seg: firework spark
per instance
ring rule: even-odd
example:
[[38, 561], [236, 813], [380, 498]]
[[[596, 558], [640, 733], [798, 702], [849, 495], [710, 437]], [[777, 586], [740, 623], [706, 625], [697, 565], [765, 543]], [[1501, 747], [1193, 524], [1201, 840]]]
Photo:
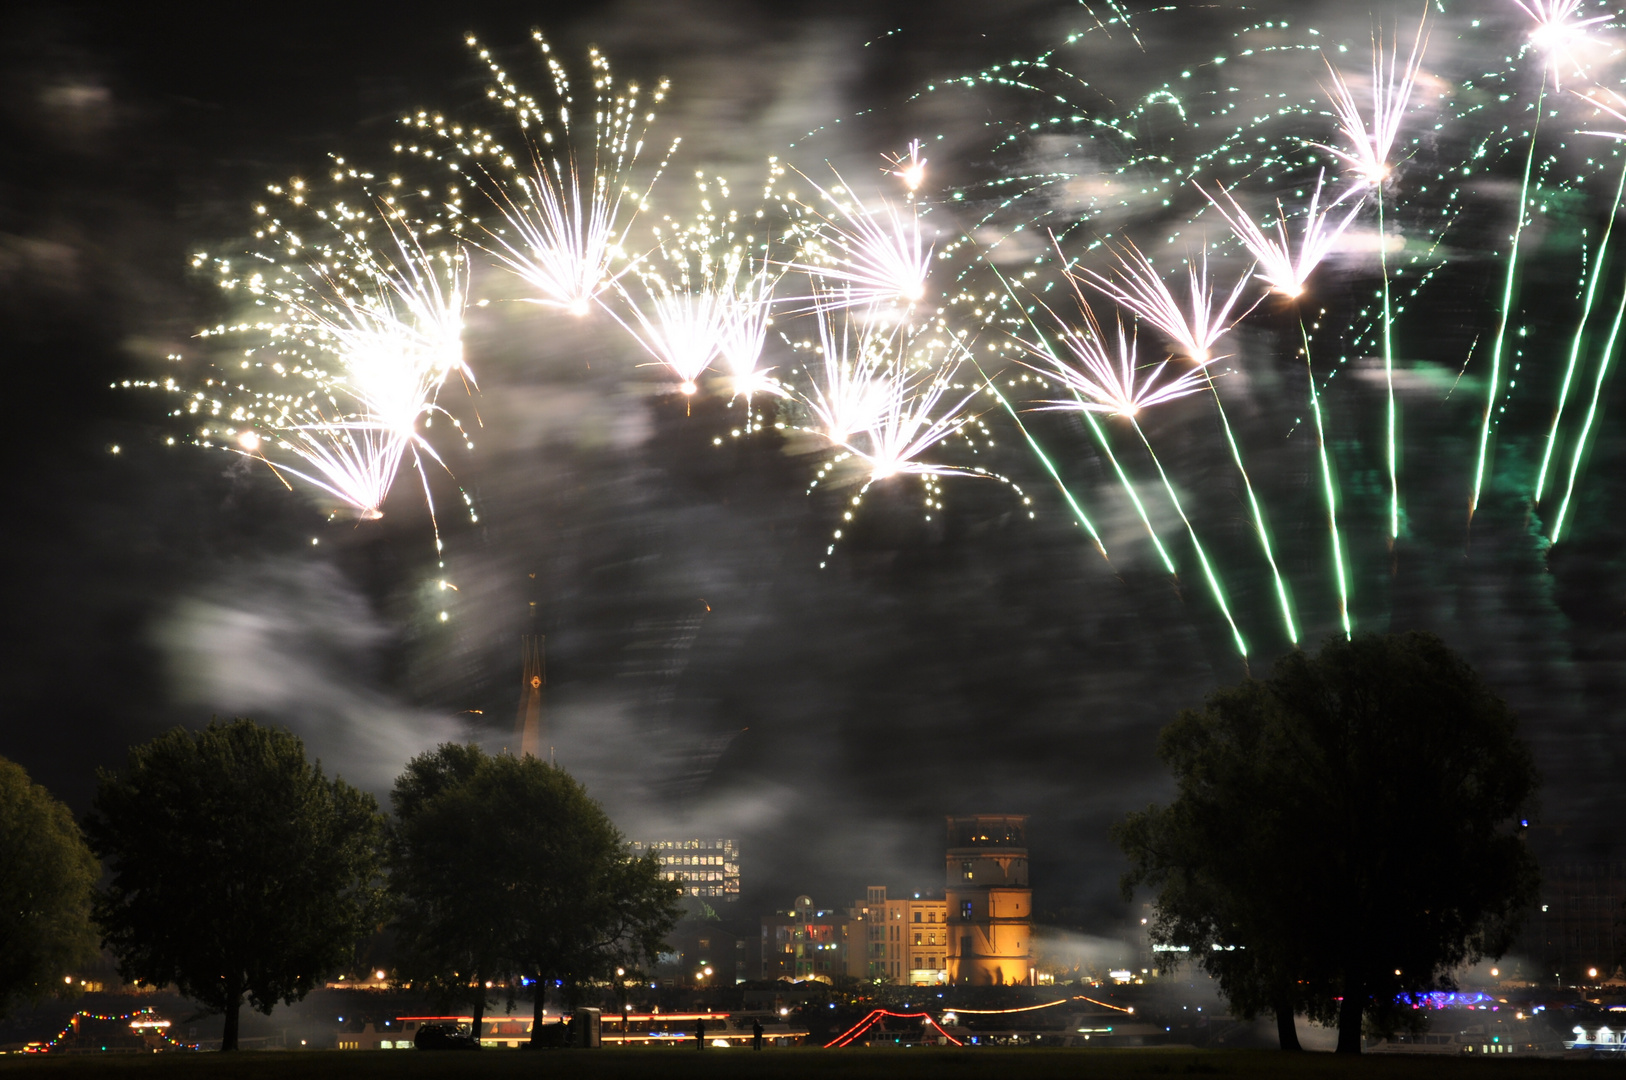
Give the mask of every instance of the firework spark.
[[[576, 149], [571, 78], [540, 32], [532, 34], [547, 64], [555, 100], [551, 110], [523, 91], [473, 37], [466, 39], [490, 69], [495, 85], [487, 93], [512, 111], [526, 141], [530, 160], [528, 173], [483, 131], [451, 129], [452, 136], [467, 139], [460, 148], [472, 155], [498, 157], [509, 175], [485, 186], [508, 228], [487, 229], [485, 243], [497, 261], [535, 289], [534, 302], [583, 316], [631, 265], [622, 241], [649, 192], [636, 193], [626, 180], [642, 151], [644, 132], [654, 119], [653, 111], [643, 112], [640, 89], [635, 83], [618, 92], [607, 59], [595, 49], [589, 53], [595, 97], [591, 160], [584, 163]], [[668, 86], [663, 81], [652, 95], [651, 105], [663, 102]]]
[[1058, 410], [1082, 410], [1129, 417], [1135, 417], [1143, 409], [1201, 392], [1207, 386], [1203, 367], [1193, 368], [1166, 380], [1163, 376], [1170, 363], [1167, 359], [1148, 368], [1139, 363], [1135, 339], [1127, 333], [1120, 320], [1116, 328], [1116, 347], [1109, 346], [1092, 309], [1080, 296], [1079, 307], [1085, 324], [1083, 330], [1064, 327], [1057, 336], [1065, 358], [1046, 340], [1021, 344], [1046, 364], [1039, 371], [1080, 396], [1071, 400], [1050, 400], [1042, 403], [1043, 408]]
[[981, 476], [978, 470], [923, 461], [922, 455], [961, 430], [972, 418], [966, 410], [979, 388], [954, 382], [965, 355], [964, 346], [955, 341], [937, 361], [922, 360], [901, 370], [890, 372], [880, 383], [879, 408], [859, 438], [850, 436], [844, 446], [863, 462], [873, 482], [896, 475], [945, 476]]
[[[269, 267], [242, 277], [228, 260], [217, 261], [222, 287], [247, 293], [268, 315], [252, 322], [201, 332], [204, 339], [229, 333], [255, 336], [261, 343], [246, 350], [235, 379], [208, 379], [209, 390], [193, 392], [184, 413], [232, 423], [200, 429], [199, 439], [261, 460], [280, 475], [293, 475], [353, 507], [363, 519], [376, 519], [403, 462], [410, 456], [421, 468], [425, 459], [444, 464], [422, 430], [440, 413], [462, 430], [436, 399], [454, 372], [472, 384], [461, 341], [468, 269], [462, 250], [442, 229], [406, 212], [404, 199], [393, 192], [380, 198], [340, 196], [320, 210], [310, 206], [312, 192], [302, 180], [269, 189], [313, 220], [330, 238], [307, 243], [301, 230], [261, 205], [259, 237], [279, 246], [258, 256]], [[336, 160], [335, 182], [374, 180]], [[373, 243], [380, 233], [390, 238], [386, 245]], [[424, 476], [426, 501], [434, 505]]]
[[1288, 238], [1285, 213], [1278, 201], [1274, 236], [1268, 234], [1240, 206], [1228, 190], [1219, 189], [1229, 208], [1203, 189], [1199, 188], [1259, 265], [1257, 276], [1273, 290], [1289, 298], [1302, 296], [1309, 277], [1332, 250], [1359, 212], [1359, 201], [1343, 217], [1334, 218], [1335, 204], [1320, 206], [1325, 175], [1319, 175], [1304, 217], [1296, 257]]
[[801, 398], [818, 422], [818, 432], [835, 445], [845, 446], [854, 435], [869, 428], [883, 412], [887, 395], [886, 374], [897, 346], [898, 330], [877, 320], [873, 309], [861, 316], [853, 312], [850, 299], [819, 308], [816, 313], [822, 358], [819, 376]]
[[831, 190], [812, 184], [830, 209], [829, 213], [811, 211], [818, 223], [805, 239], [799, 258], [788, 267], [808, 274], [825, 286], [826, 296], [840, 295], [860, 307], [881, 304], [916, 305], [926, 297], [933, 247], [927, 240], [913, 202], [904, 210], [881, 198], [876, 209], [867, 206], [842, 184]]
[[[1119, 322], [1116, 350], [1107, 348], [1098, 321], [1081, 294], [1076, 295], [1086, 327], [1081, 331], [1066, 328], [1059, 337], [1078, 367], [1064, 360], [1045, 342], [1023, 344], [1025, 348], [1048, 363], [1050, 370], [1038, 369], [1074, 393], [1074, 400], [1042, 401], [1041, 408], [1106, 413], [1127, 418], [1150, 455], [1174, 509], [1185, 526], [1207, 583], [1221, 612], [1230, 627], [1239, 653], [1246, 659], [1247, 646], [1231, 614], [1221, 584], [1176, 491], [1136, 418], [1141, 409], [1200, 392], [1207, 384], [1205, 364], [1160, 384], [1158, 380], [1170, 361], [1165, 360], [1152, 368], [1150, 375], [1140, 376], [1134, 341]], [[1158, 547], [1166, 563], [1173, 567], [1159, 542]]]
[[1511, 0], [1536, 23], [1529, 32], [1529, 41], [1534, 49], [1545, 56], [1555, 87], [1561, 89], [1561, 67], [1567, 64], [1576, 75], [1582, 74], [1582, 67], [1576, 55], [1577, 50], [1589, 42], [1588, 29], [1607, 22], [1614, 16], [1608, 15], [1580, 18], [1581, 0]]
[[922, 186], [925, 176], [925, 169], [928, 159], [921, 155], [922, 142], [918, 139], [910, 141], [907, 153], [885, 158], [892, 168], [889, 174], [901, 180], [910, 193], [914, 193]]
[[777, 278], [765, 267], [752, 268], [748, 266], [728, 279], [733, 285], [729, 299], [729, 315], [720, 345], [720, 353], [730, 375], [732, 393], [748, 398], [757, 393], [783, 393], [768, 371], [759, 367], [772, 321], [772, 309]]
[[692, 292], [653, 276], [642, 278], [641, 297], [630, 287], [617, 286], [632, 316], [632, 322], [622, 320], [622, 324], [656, 361], [666, 366], [680, 380], [679, 389], [685, 395], [695, 394], [701, 376], [722, 353], [736, 319], [734, 298], [722, 290], [714, 289]]
[[1323, 144], [1312, 144], [1343, 161], [1361, 182], [1371, 185], [1381, 185], [1392, 169], [1391, 155], [1417, 80], [1426, 43], [1424, 25], [1420, 22], [1410, 56], [1403, 69], [1399, 64], [1397, 40], [1386, 52], [1374, 36], [1372, 58], [1371, 114], [1370, 124], [1348, 82], [1329, 59], [1326, 63], [1333, 83], [1326, 91], [1332, 105], [1339, 130], [1351, 148], [1346, 150]]
[[1230, 292], [1221, 300], [1209, 279], [1206, 248], [1196, 260], [1188, 260], [1186, 305], [1176, 298], [1148, 257], [1128, 242], [1116, 250], [1117, 261], [1112, 278], [1087, 269], [1080, 272], [1085, 282], [1166, 335], [1182, 353], [1202, 368], [1212, 361], [1212, 347], [1233, 323], [1232, 314], [1248, 281], [1251, 268], [1240, 276]]

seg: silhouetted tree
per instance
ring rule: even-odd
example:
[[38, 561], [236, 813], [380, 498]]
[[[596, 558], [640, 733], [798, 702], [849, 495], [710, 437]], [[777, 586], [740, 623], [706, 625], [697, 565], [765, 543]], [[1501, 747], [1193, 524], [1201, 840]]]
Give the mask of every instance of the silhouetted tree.
[[398, 949], [398, 977], [431, 997], [441, 1008], [471, 1007], [474, 1033], [478, 1038], [489, 997], [486, 981], [507, 980], [510, 966], [509, 930], [505, 922], [508, 899], [486, 860], [503, 857], [502, 831], [488, 832], [489, 819], [470, 820], [465, 816], [461, 800], [441, 796], [473, 780], [491, 761], [478, 746], [449, 743], [411, 760], [390, 794], [395, 816], [389, 832], [389, 888]]
[[662, 879], [658, 856], [634, 857], [602, 809], [566, 771], [531, 757], [487, 756], [476, 747], [448, 745], [412, 761], [396, 786], [391, 888], [396, 898], [396, 923], [416, 982], [466, 996], [482, 1009], [485, 979], [504, 979], [511, 1001], [521, 977], [535, 986], [532, 1044], [540, 1043], [546, 986], [558, 982], [573, 1001], [583, 983], [611, 978], [617, 966], [633, 967], [658, 953], [677, 916], [677, 886]]
[[22, 766], [0, 757], [0, 1016], [6, 1015], [15, 1003], [35, 1003], [66, 988], [65, 977], [74, 966], [90, 961], [97, 955], [97, 936], [90, 920], [92, 892], [100, 869], [69, 809], [41, 786], [32, 783]]
[[103, 772], [86, 829], [94, 849], [113, 871], [110, 885], [96, 897], [95, 916], [125, 978], [153, 985], [172, 984], [186, 996], [226, 1016], [222, 1050], [236, 1050], [242, 1001], [263, 1012], [299, 1000], [352, 957], [355, 942], [375, 927], [381, 910], [375, 882], [383, 824], [374, 799], [309, 763], [298, 737], [239, 720], [193, 733], [179, 727], [131, 751], [122, 773]]
[[1284, 1047], [1297, 1047], [1291, 1019], [1295, 1007], [1339, 1027], [1338, 1052], [1360, 1053], [1363, 1018], [1379, 1030], [1395, 1030], [1398, 995], [1432, 988], [1452, 967], [1504, 952], [1537, 891], [1536, 862], [1514, 829], [1539, 784], [1529, 749], [1517, 736], [1513, 715], [1468, 665], [1431, 634], [1331, 639], [1314, 658], [1298, 651], [1279, 661], [1271, 677], [1214, 692], [1201, 711], [1186, 711], [1162, 733], [1159, 754], [1174, 772], [1179, 792], [1172, 804], [1131, 814], [1114, 832], [1130, 860], [1124, 894], [1143, 883], [1157, 890], [1156, 941], [1187, 948], [1242, 1014], [1275, 1011]]

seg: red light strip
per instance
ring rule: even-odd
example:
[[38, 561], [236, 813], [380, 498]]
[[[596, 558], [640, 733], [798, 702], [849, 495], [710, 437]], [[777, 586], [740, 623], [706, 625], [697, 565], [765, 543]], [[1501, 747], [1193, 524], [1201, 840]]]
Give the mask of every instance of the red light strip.
[[830, 1043], [825, 1044], [825, 1048], [840, 1048], [848, 1045], [884, 1018], [917, 1019], [938, 1032], [953, 1045], [962, 1047], [963, 1043], [952, 1036], [926, 1012], [914, 1013], [899, 1013], [881, 1009], [875, 1009], [856, 1025]]

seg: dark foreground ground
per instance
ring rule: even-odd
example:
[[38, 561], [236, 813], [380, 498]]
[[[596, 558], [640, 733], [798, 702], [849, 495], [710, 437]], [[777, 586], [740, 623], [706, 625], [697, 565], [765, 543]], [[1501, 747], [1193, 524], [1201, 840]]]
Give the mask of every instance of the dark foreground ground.
[[1269, 1051], [913, 1049], [859, 1050], [631, 1050], [528, 1052], [313, 1051], [276, 1053], [0, 1058], [0, 1078], [154, 1077], [332, 1080], [396, 1080], [420, 1077], [536, 1077], [676, 1080], [729, 1078], [826, 1077], [836, 1080], [993, 1080], [1067, 1080], [1207, 1076], [1403, 1080], [1474, 1080], [1486, 1076], [1501, 1080], [1626, 1078], [1626, 1056], [1607, 1061], [1372, 1056], [1340, 1060], [1329, 1054], [1286, 1055]]

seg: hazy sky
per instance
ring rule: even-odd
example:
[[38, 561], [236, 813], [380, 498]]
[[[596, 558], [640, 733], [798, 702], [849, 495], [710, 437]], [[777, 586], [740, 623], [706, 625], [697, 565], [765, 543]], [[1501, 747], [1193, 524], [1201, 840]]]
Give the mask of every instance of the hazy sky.
[[[1148, 463], [1132, 461], [1157, 526], [1184, 565], [1174, 585], [1076, 418], [1029, 417], [1102, 532], [1112, 563], [1086, 538], [1008, 420], [990, 413], [995, 465], [1034, 500], [993, 481], [946, 481], [944, 510], [927, 523], [913, 482], [879, 486], [825, 569], [819, 567], [848, 492], [805, 494], [818, 458], [771, 438], [723, 439], [740, 415], [707, 398], [685, 413], [607, 317], [572, 323], [510, 303], [475, 311], [466, 341], [481, 390], [459, 413], [480, 415], [475, 451], [447, 458], [481, 517], [473, 524], [441, 481], [443, 570], [410, 477], [379, 522], [327, 521], [324, 506], [242, 459], [178, 444], [162, 398], [107, 385], [164, 374], [166, 354], [209, 357], [194, 331], [229, 314], [188, 256], [229, 251], [263, 185], [320, 169], [328, 152], [387, 164], [395, 120], [408, 110], [477, 107], [482, 77], [460, 40], [469, 29], [523, 66], [529, 29], [541, 24], [578, 71], [588, 41], [601, 45], [623, 73], [674, 80], [657, 138], [685, 137], [664, 184], [681, 193], [694, 170], [723, 171], [748, 194], [775, 153], [814, 175], [828, 161], [880, 191], [882, 155], [923, 137], [935, 165], [972, 195], [932, 217], [947, 238], [1015, 191], [996, 182], [1020, 174], [1062, 175], [994, 222], [1068, 223], [1106, 165], [1084, 128], [1053, 125], [1054, 99], [984, 83], [951, 93], [943, 80], [1083, 37], [1026, 81], [1075, 90], [1077, 107], [1119, 108], [1220, 51], [1240, 24], [1315, 12], [1300, 2], [1245, 13], [1192, 4], [1135, 22], [1139, 41], [1098, 28], [1111, 3], [826, 4], [789, 14], [770, 4], [459, 5], [422, 20], [386, 12], [280, 17], [244, 34], [234, 12], [198, 16], [65, 6], [4, 16], [0, 45], [0, 339], [8, 365], [9, 578], [0, 749], [81, 810], [100, 767], [116, 767], [130, 742], [220, 713], [287, 724], [333, 769], [382, 794], [407, 757], [450, 737], [508, 746], [519, 681], [519, 636], [531, 622], [549, 637], [549, 713], [555, 752], [630, 832], [686, 828], [743, 839], [748, 902], [768, 908], [806, 890], [831, 903], [865, 884], [939, 885], [944, 813], [1029, 812], [1041, 909], [1074, 909], [1103, 929], [1118, 915], [1109, 821], [1169, 792], [1152, 750], [1161, 724], [1244, 672]], [[1439, 631], [1518, 707], [1548, 782], [1543, 814], [1579, 858], [1620, 805], [1626, 680], [1617, 390], [1605, 393], [1603, 434], [1587, 465], [1572, 537], [1549, 552], [1522, 480], [1540, 449], [1574, 318], [1581, 249], [1593, 247], [1609, 191], [1596, 180], [1541, 219], [1515, 322], [1523, 385], [1497, 442], [1500, 466], [1469, 536], [1464, 487], [1508, 216], [1507, 176], [1494, 170], [1462, 186], [1462, 227], [1450, 237], [1451, 270], [1399, 320], [1409, 532], [1391, 555], [1381, 536], [1380, 375], [1356, 341], [1328, 409], [1347, 511], [1357, 626]], [[1264, 313], [1233, 337], [1238, 369], [1223, 392], [1255, 468], [1309, 644], [1338, 626], [1294, 324]], [[1256, 675], [1287, 647], [1215, 417], [1200, 400], [1147, 426], [1228, 582]], [[1518, 42], [1510, 3], [1449, 3], [1429, 45], [1442, 80], [1475, 67], [1479, 16]], [[1320, 93], [1320, 58], [1286, 56], [1296, 83], [1241, 63], [1197, 74], [1242, 100]], [[1375, 0], [1372, 10], [1330, 6], [1327, 40], [1358, 41], [1399, 16]], [[1151, 241], [1161, 209], [1129, 200], [1124, 220], [1094, 223]], [[1415, 152], [1442, 161], [1477, 134], [1447, 127]], [[1371, 259], [1339, 263], [1339, 285], [1370, 290]], [[1619, 299], [1619, 274], [1606, 279], [1600, 308]]]

